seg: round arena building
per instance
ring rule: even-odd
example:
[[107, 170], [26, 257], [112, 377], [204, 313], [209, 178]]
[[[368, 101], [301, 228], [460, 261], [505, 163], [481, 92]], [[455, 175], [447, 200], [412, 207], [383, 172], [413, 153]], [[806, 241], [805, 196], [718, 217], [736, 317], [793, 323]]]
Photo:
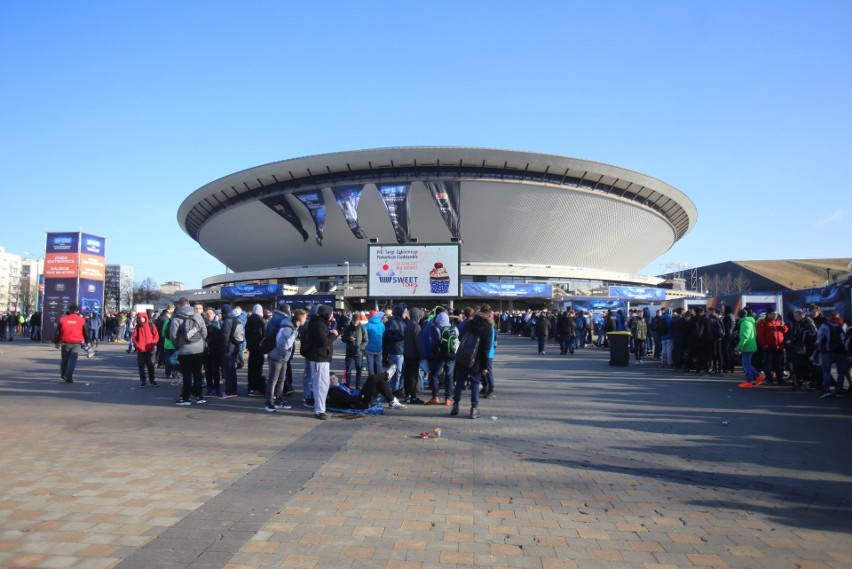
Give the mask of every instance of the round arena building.
[[204, 288], [235, 284], [280, 284], [312, 291], [329, 292], [344, 284], [346, 299], [366, 296], [368, 243], [460, 243], [461, 282], [510, 283], [550, 283], [566, 292], [608, 284], [655, 285], [660, 280], [635, 274], [688, 233], [696, 222], [697, 210], [689, 198], [671, 185], [638, 172], [606, 164], [562, 156], [497, 149], [453, 147], [406, 147], [342, 152], [291, 159], [255, 167], [223, 177], [196, 190], [179, 206], [178, 221], [184, 231], [232, 271], [204, 279]]

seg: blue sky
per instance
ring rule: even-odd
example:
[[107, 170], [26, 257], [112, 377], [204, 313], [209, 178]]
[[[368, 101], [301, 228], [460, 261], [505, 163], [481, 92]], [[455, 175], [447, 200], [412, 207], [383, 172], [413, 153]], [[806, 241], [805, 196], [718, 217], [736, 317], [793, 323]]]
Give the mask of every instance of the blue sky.
[[44, 247], [44, 231], [78, 230], [107, 236], [108, 262], [134, 265], [137, 279], [182, 280], [191, 288], [225, 268], [179, 229], [177, 207], [194, 189], [232, 172], [273, 161], [319, 153], [390, 146], [453, 145], [505, 148], [574, 156], [618, 165], [659, 178], [685, 192], [699, 208], [699, 223], [690, 234], [642, 272], [653, 275], [672, 260], [695, 266], [728, 260], [852, 256], [849, 237], [852, 149], [852, 8], [851, 2], [571, 2], [445, 1], [427, 2], [3, 2], [0, 6], [0, 164], [3, 202], [0, 244], [10, 252], [38, 256]]

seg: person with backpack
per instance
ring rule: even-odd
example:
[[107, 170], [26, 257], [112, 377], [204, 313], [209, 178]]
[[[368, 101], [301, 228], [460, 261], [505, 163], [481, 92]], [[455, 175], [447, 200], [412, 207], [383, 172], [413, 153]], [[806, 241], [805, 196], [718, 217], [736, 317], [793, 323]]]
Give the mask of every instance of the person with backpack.
[[643, 356], [645, 351], [644, 346], [648, 336], [648, 331], [645, 318], [640, 313], [630, 320], [630, 332], [634, 342], [635, 359], [634, 364], [637, 365], [643, 363]]
[[783, 360], [785, 344], [785, 338], [789, 328], [773, 307], [757, 324], [757, 341], [763, 353], [763, 360], [765, 376], [771, 384], [784, 382], [783, 370], [784, 364]]
[[451, 391], [453, 387], [452, 381], [455, 371], [455, 355], [460, 341], [458, 329], [450, 322], [449, 315], [443, 307], [439, 307], [429, 331], [431, 336], [430, 353], [426, 354], [430, 362], [429, 383], [432, 397], [426, 404], [437, 405], [441, 404], [438, 394], [442, 386], [445, 397], [443, 405], [451, 406]]
[[254, 397], [263, 396], [266, 388], [266, 382], [263, 377], [263, 371], [265, 355], [261, 347], [266, 325], [263, 318], [263, 307], [259, 304], [255, 304], [252, 308], [252, 312], [247, 318], [245, 329], [246, 344], [249, 354], [247, 371], [248, 389], [248, 396]]
[[484, 304], [465, 325], [460, 335], [460, 343], [455, 356], [456, 370], [454, 400], [450, 415], [458, 416], [461, 397], [461, 393], [467, 381], [470, 381], [471, 402], [470, 419], [476, 419], [481, 416], [478, 408], [480, 391], [480, 385], [484, 375], [488, 374], [488, 355], [491, 349], [494, 323], [492, 317], [492, 311], [490, 305]]
[[[844, 388], [845, 381], [849, 373], [849, 363], [848, 359], [849, 347], [849, 329], [837, 312], [832, 310], [826, 312], [824, 323], [818, 328], [817, 343], [819, 348], [823, 374], [823, 388], [820, 398], [827, 398], [848, 393]], [[836, 366], [837, 376], [834, 395], [831, 391], [832, 376], [831, 371], [832, 365]]]
[[[160, 337], [156, 327], [148, 318], [147, 313], [140, 313], [133, 334], [133, 342], [137, 350], [137, 365], [142, 388], [146, 387], [146, 380], [153, 386], [159, 385], [155, 378], [155, 371], [154, 356]], [[146, 379], [146, 369], [148, 374]]]
[[405, 322], [408, 318], [408, 308], [403, 304], [398, 304], [392, 308], [392, 316], [385, 325], [383, 340], [384, 351], [388, 356], [390, 363], [395, 365], [396, 372], [390, 380], [392, 389], [396, 397], [400, 397], [403, 394], [402, 373], [404, 361], [404, 343], [406, 323]]
[[277, 322], [278, 330], [275, 335], [275, 347], [268, 353], [269, 361], [269, 373], [266, 386], [266, 412], [275, 412], [280, 409], [291, 409], [290, 405], [286, 404], [284, 400], [284, 390], [287, 365], [295, 352], [295, 345], [299, 329], [305, 321], [307, 312], [301, 309], [296, 309], [291, 317], [286, 315]]
[[360, 316], [356, 311], [353, 315], [350, 321], [343, 329], [341, 340], [346, 345], [345, 360], [345, 365], [346, 383], [353, 386], [353, 373], [355, 377], [354, 385], [356, 389], [360, 389], [362, 378], [363, 357], [365, 349], [368, 343], [368, 335], [364, 325], [366, 322], [366, 317], [363, 323]]
[[182, 390], [180, 398], [174, 404], [181, 406], [191, 405], [190, 396], [195, 397], [197, 405], [206, 403], [202, 393], [202, 368], [204, 360], [204, 347], [207, 334], [206, 324], [202, 318], [203, 306], [199, 304], [193, 307], [187, 298], [183, 297], [178, 300], [178, 308], [169, 326], [169, 337], [177, 349], [179, 363], [182, 376]]
[[231, 308], [230, 304], [222, 304], [221, 311], [224, 321], [222, 325], [222, 338], [221, 351], [223, 355], [223, 377], [225, 384], [225, 388], [221, 395], [221, 399], [229, 399], [237, 397], [237, 361], [242, 349], [242, 344], [244, 340], [244, 328], [239, 319], [241, 312], [239, 307]]

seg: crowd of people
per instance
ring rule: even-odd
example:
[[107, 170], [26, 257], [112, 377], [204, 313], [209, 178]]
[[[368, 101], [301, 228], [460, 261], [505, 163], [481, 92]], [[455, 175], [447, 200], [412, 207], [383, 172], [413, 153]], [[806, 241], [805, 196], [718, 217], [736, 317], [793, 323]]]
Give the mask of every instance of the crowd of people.
[[10, 311], [4, 314], [0, 314], [0, 341], [14, 341], [15, 337], [26, 338], [35, 341], [41, 341], [41, 316], [39, 312], [30, 312], [26, 314], [15, 311]]
[[[136, 352], [141, 387], [158, 385], [157, 372], [182, 384], [178, 405], [204, 404], [211, 395], [227, 400], [238, 396], [237, 370], [246, 367], [246, 396], [264, 398], [267, 413], [291, 408], [288, 398], [295, 392], [293, 373], [297, 355], [303, 360], [302, 402], [321, 419], [327, 419], [327, 400], [337, 402], [330, 407], [365, 408], [375, 405], [380, 394], [393, 409], [415, 404], [450, 406], [452, 415], [458, 415], [463, 391], [470, 390], [470, 418], [479, 417], [479, 399], [495, 397], [493, 363], [498, 333], [525, 335], [536, 341], [539, 354], [546, 355], [548, 343], [557, 343], [563, 356], [589, 346], [608, 347], [607, 333], [622, 332], [629, 335], [629, 349], [637, 366], [647, 361], [659, 362], [660, 369], [711, 375], [734, 374], [739, 366], [746, 379], [739, 386], [752, 389], [765, 382], [820, 389], [821, 398], [847, 394], [852, 333], [835, 311], [823, 315], [819, 308], [792, 311], [784, 318], [771, 308], [758, 315], [748, 305], [735, 315], [733, 308], [660, 308], [652, 315], [649, 307], [600, 312], [577, 310], [494, 313], [489, 306], [451, 310], [439, 305], [428, 311], [401, 303], [379, 312], [335, 312], [326, 304], [293, 310], [282, 300], [272, 312], [256, 304], [248, 314], [236, 306], [206, 307], [183, 298], [155, 315], [153, 311], [110, 315], [103, 323], [97, 315], [70, 314], [73, 323], [61, 320], [55, 343], [63, 348], [62, 378], [71, 383], [77, 348], [95, 347], [98, 341], [128, 341], [127, 352]], [[338, 340], [344, 351], [342, 375], [331, 373], [330, 366]], [[64, 334], [79, 327], [70, 337]]]
[[538, 340], [538, 354], [545, 355], [548, 342], [560, 344], [560, 354], [567, 355], [587, 345], [608, 346], [607, 334], [613, 332], [629, 333], [628, 348], [637, 366], [649, 360], [659, 362], [662, 369], [709, 375], [735, 374], [737, 366], [742, 368], [746, 380], [738, 385], [743, 388], [753, 388], [766, 382], [779, 385], [789, 383], [797, 390], [804, 385], [820, 390], [820, 396], [825, 398], [848, 393], [845, 384], [852, 381], [849, 374], [852, 336], [848, 324], [834, 311], [823, 314], [818, 305], [806, 310], [793, 310], [783, 317], [772, 306], [759, 315], [748, 305], [735, 314], [732, 306], [719, 309], [701, 307], [656, 309], [653, 316], [649, 307], [631, 309], [626, 314], [621, 310], [592, 313], [580, 310], [544, 311], [502, 315], [508, 332]]
[[[175, 405], [205, 404], [207, 396], [231, 400], [239, 395], [237, 369], [246, 368], [246, 396], [264, 398], [266, 412], [292, 408], [287, 398], [295, 392], [293, 373], [298, 355], [303, 361], [302, 403], [313, 410], [318, 419], [328, 419], [327, 402], [335, 409], [344, 401], [348, 409], [372, 407], [380, 394], [391, 408], [402, 409], [413, 404], [449, 406], [451, 415], [459, 415], [463, 390], [470, 390], [470, 418], [479, 418], [479, 399], [494, 397], [493, 357], [498, 341], [493, 312], [487, 304], [475, 309], [451, 310], [439, 305], [429, 311], [400, 304], [379, 312], [334, 312], [327, 304], [292, 310], [285, 301], [279, 302], [274, 311], [265, 310], [257, 303], [247, 315], [240, 307], [224, 304], [218, 309], [182, 298], [156, 314], [152, 311], [109, 316], [104, 324], [96, 317], [83, 318], [76, 307], [60, 320], [55, 342], [63, 351], [62, 378], [71, 383], [78, 350], [96, 346], [98, 339], [115, 342], [127, 337], [128, 352], [135, 352], [141, 387], [158, 386], [157, 375], [181, 382], [181, 394]], [[330, 371], [330, 366], [338, 340], [344, 352], [344, 368], [340, 377]]]

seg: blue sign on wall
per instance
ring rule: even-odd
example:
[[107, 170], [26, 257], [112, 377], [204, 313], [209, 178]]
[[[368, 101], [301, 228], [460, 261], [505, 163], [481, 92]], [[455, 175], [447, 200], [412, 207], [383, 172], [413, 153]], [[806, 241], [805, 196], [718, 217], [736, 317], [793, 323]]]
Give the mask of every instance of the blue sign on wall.
[[221, 299], [238, 299], [261, 298], [271, 298], [283, 294], [283, 285], [277, 284], [267, 284], [265, 285], [243, 285], [225, 286], [221, 288], [220, 293]]
[[551, 284], [541, 283], [462, 283], [462, 295], [466, 297], [505, 298], [552, 298], [553, 294], [553, 288]]
[[633, 300], [656, 301], [662, 301], [666, 299], [666, 289], [628, 286], [609, 286], [609, 296], [622, 299]]

